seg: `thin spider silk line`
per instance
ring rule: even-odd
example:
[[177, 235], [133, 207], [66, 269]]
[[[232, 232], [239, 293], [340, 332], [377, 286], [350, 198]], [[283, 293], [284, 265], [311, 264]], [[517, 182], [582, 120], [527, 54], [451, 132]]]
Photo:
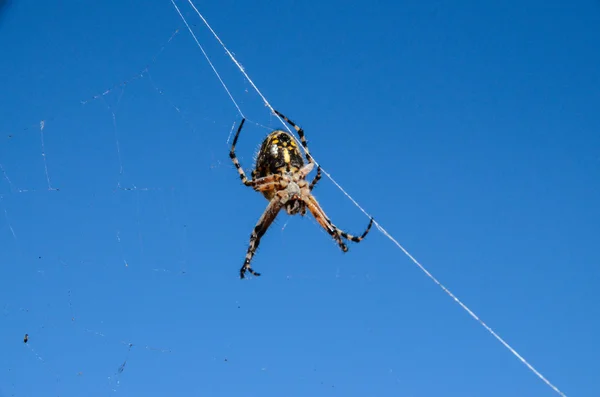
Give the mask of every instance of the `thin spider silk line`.
[[242, 111], [233, 97], [220, 75], [212, 63], [210, 59], [195, 35], [188, 24], [188, 23], [173, 0], [171, 2], [184, 22], [187, 28], [191, 34], [199, 48], [200, 48], [203, 54], [216, 75], [223, 86], [228, 95], [242, 117], [245, 118]]
[[[439, 281], [416, 259], [385, 229], [375, 220], [373, 222], [379, 231], [392, 242], [437, 285], [495, 338], [503, 345], [518, 359], [542, 381], [557, 393], [563, 397], [568, 397], [563, 392], [554, 385], [536, 369], [510, 345], [482, 320], [447, 288]], [[292, 132], [282, 118], [275, 114], [274, 109], [249, 76], [243, 67], [225, 45], [193, 3], [192, 0], [188, 0], [189, 3], [226, 52], [258, 94], [262, 99], [264, 103], [277, 117], [290, 133]], [[320, 169], [349, 200], [361, 211], [368, 217], [371, 218], [371, 216], [344, 188], [333, 179], [331, 175], [322, 168]], [[208, 57], [194, 35], [185, 19], [175, 4], [173, 0], [171, 0], [198, 45], [207, 59]], [[212, 67], [235, 105], [238, 109], [242, 117], [244, 117], [240, 109], [214, 67]], [[318, 162], [313, 158], [315, 164], [319, 166]], [[296, 137], [292, 134], [295, 140], [297, 141]]]

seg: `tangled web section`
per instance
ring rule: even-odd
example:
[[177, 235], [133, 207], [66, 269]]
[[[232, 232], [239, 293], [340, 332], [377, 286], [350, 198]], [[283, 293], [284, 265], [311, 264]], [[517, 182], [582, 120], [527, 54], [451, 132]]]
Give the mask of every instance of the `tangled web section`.
[[[375, 220], [374, 223], [379, 231], [392, 242], [437, 285], [474, 319], [504, 346], [531, 371], [540, 379], [561, 396], [566, 397], [566, 395], [546, 378], [510, 345], [482, 320], [435, 277], [415, 258], [389, 233]], [[229, 50], [205, 18], [199, 11], [192, 1], [188, 0], [190, 5], [204, 24], [223, 48], [227, 54], [264, 102], [264, 103], [279, 120], [292, 136], [297, 140], [287, 124], [277, 115], [276, 115], [272, 106], [255, 84], [243, 67]], [[245, 118], [244, 114], [215, 67], [174, 0], [171, 0], [171, 2], [206, 59], [227, 93], [242, 118]], [[338, 183], [337, 183], [327, 171], [321, 167], [321, 170], [347, 198], [351, 200], [354, 205], [368, 217], [372, 216]], [[313, 158], [317, 166], [319, 161]]]

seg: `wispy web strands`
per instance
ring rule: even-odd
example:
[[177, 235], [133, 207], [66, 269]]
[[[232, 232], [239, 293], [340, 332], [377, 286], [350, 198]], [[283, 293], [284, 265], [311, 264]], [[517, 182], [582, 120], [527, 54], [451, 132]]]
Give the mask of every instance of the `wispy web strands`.
[[223, 86], [228, 95], [242, 117], [244, 117], [243, 113], [235, 100], [226, 85], [218, 72], [212, 63], [210, 59], [204, 49], [199, 42], [196, 36], [190, 27], [186, 19], [181, 13], [174, 0], [170, 0], [184, 22], [186, 26], [189, 31], [211, 67], [216, 75]]
[[[540, 379], [562, 397], [567, 397], [564, 393], [554, 385], [536, 369], [489, 326], [482, 320], [447, 288], [439, 281], [416, 259], [392, 236], [375, 220], [374, 223], [380, 232], [393, 243], [437, 285], [474, 319], [505, 347], [530, 370]], [[243, 67], [229, 50], [191, 0], [187, 1], [223, 48], [225, 51], [257, 93], [262, 99], [265, 105], [274, 113], [274, 109], [249, 76]], [[212, 63], [190, 27], [188, 23], [173, 0], [171, 0], [172, 3], [215, 73], [241, 116], [245, 118], [240, 108]], [[321, 168], [322, 171], [349, 200], [370, 219], [371, 215], [359, 205], [357, 201], [347, 193], [343, 187], [333, 179], [331, 175]], [[281, 118], [277, 116], [285, 128], [291, 133], [292, 132], [288, 126]], [[319, 165], [316, 159], [313, 158], [317, 166]]]

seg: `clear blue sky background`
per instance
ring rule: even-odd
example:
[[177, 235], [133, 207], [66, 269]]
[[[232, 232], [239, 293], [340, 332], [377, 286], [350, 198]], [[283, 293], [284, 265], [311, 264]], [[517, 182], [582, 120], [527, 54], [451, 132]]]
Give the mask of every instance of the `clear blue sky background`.
[[[169, 1], [47, 2], [13, 0], [0, 19], [0, 396], [407, 396], [557, 396], [463, 310], [376, 229], [345, 255], [312, 218], [281, 216], [266, 235], [252, 264], [263, 276], [242, 281], [238, 277], [252, 228], [267, 204], [263, 197], [242, 185], [228, 157], [228, 136], [240, 116]], [[351, 195], [440, 280], [568, 396], [599, 396], [600, 314], [600, 50], [600, 3], [594, 1], [477, 2], [473, 1], [354, 2], [240, 1], [224, 0], [196, 4], [274, 106], [304, 127], [314, 156]], [[281, 127], [186, 2], [177, 2], [249, 120], [237, 148], [242, 165], [250, 169], [256, 148], [270, 128]], [[314, 191], [333, 221], [350, 232], [360, 233], [369, 221], [327, 178]]]

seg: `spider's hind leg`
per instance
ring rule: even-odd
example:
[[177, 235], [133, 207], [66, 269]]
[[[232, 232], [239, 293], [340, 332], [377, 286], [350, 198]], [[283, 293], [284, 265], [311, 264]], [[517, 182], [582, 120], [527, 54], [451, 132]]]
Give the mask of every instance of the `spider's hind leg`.
[[372, 217], [367, 228], [361, 236], [353, 236], [335, 226], [327, 216], [314, 197], [313, 195], [305, 199], [305, 202], [309, 210], [318, 222], [336, 241], [343, 252], [347, 252], [348, 248], [342, 239], [342, 237], [346, 239], [357, 243], [363, 240], [369, 232], [372, 226], [374, 220]]
[[306, 206], [316, 220], [322, 228], [326, 230], [329, 235], [338, 243], [338, 245], [343, 252], [347, 252], [348, 248], [340, 236], [337, 232], [337, 228], [333, 225], [316, 200], [313, 196], [309, 196], [303, 200], [305, 202]]
[[357, 243], [363, 240], [369, 232], [373, 224], [374, 220], [375, 219], [371, 217], [368, 225], [366, 229], [363, 233], [363, 234], [357, 237], [358, 236], [351, 235], [342, 230], [338, 228], [330, 222], [331, 226], [336, 230], [336, 232], [346, 239]]

